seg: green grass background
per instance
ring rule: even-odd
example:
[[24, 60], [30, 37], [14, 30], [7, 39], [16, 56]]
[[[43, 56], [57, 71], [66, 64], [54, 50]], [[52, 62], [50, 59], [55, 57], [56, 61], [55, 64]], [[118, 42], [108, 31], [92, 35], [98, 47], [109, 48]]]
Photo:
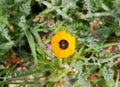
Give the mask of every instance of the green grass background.
[[[28, 85], [31, 87], [66, 87], [70, 86], [75, 87], [120, 87], [120, 82], [119, 78], [120, 70], [119, 61], [120, 55], [120, 51], [114, 52], [114, 54], [110, 52], [109, 53], [104, 49], [115, 46], [120, 48], [120, 1], [118, 0], [0, 0], [0, 87], [6, 87], [11, 84], [15, 84], [19, 87], [22, 87]], [[76, 51], [73, 55], [66, 59], [59, 59], [55, 58], [50, 48], [46, 49], [48, 43], [50, 46], [50, 41], [52, 37], [55, 33], [64, 28], [68, 32], [75, 37], [76, 41]], [[14, 50], [18, 57], [24, 65], [25, 71], [15, 71], [18, 67], [17, 63], [13, 64], [8, 68], [4, 65], [8, 64], [7, 58], [11, 57], [11, 50]], [[34, 77], [31, 79], [28, 77], [30, 76]], [[118, 63], [114, 62], [118, 59]]]

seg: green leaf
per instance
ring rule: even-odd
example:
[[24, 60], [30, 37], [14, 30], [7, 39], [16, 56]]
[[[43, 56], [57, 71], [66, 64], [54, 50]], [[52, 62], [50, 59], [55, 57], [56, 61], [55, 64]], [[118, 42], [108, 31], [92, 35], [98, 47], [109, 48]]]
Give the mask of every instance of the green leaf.
[[66, 69], [59, 70], [57, 69], [48, 77], [48, 81], [51, 82], [57, 82], [58, 81], [63, 77], [70, 71]]
[[0, 24], [0, 35], [1, 33], [0, 37], [1, 36], [0, 38], [4, 39], [2, 38], [4, 38], [9, 41], [11, 41], [11, 38], [9, 34], [9, 31], [5, 24]]
[[15, 44], [13, 43], [15, 42], [12, 41], [8, 42], [0, 44], [0, 62], [1, 60], [1, 59], [6, 52]]
[[120, 36], [120, 26], [119, 28], [115, 30], [115, 34], [116, 36]]
[[0, 24], [4, 24], [9, 25], [9, 23], [6, 17], [0, 16]]
[[36, 55], [35, 42], [33, 37], [31, 33], [29, 32], [31, 31], [26, 30], [25, 33], [26, 36], [31, 49], [33, 57], [34, 57], [34, 61], [37, 66], [37, 59]]
[[34, 71], [30, 71], [23, 74], [18, 75], [12, 78], [11, 79], [11, 80], [15, 79], [22, 78], [32, 75], [34, 75], [48, 71], [52, 70], [50, 69], [52, 68], [41, 68], [43, 69], [38, 69]]
[[37, 66], [37, 60], [36, 53], [35, 42], [33, 37], [31, 33], [28, 29], [28, 24], [27, 26], [25, 16], [22, 16], [20, 19], [19, 25], [22, 29], [24, 32], [26, 36], [31, 50], [32, 54], [33, 58], [34, 56], [34, 61]]
[[20, 11], [25, 15], [29, 15], [31, 10], [31, 0], [28, 0], [25, 4], [24, 2], [20, 8]]
[[44, 50], [44, 46], [40, 36], [36, 30], [35, 29], [31, 29], [32, 32], [38, 45], [38, 51], [42, 56], [45, 61], [45, 57], [46, 59], [45, 55], [46, 57]]
[[11, 42], [7, 42], [2, 44], [0, 44], [0, 50], [3, 49], [7, 49], [11, 48], [12, 45], [13, 47], [14, 42], [12, 40]]
[[113, 87], [115, 83], [114, 80], [114, 71], [110, 68], [105, 67], [102, 69], [104, 80], [105, 78], [106, 83], [109, 87]]
[[62, 0], [63, 11], [64, 9], [65, 13], [69, 8], [73, 9], [77, 8], [76, 2], [79, 0]]
[[100, 36], [101, 40], [102, 41], [106, 40], [114, 31], [114, 28], [111, 28], [105, 27], [103, 28], [102, 28], [96, 31], [99, 36]]

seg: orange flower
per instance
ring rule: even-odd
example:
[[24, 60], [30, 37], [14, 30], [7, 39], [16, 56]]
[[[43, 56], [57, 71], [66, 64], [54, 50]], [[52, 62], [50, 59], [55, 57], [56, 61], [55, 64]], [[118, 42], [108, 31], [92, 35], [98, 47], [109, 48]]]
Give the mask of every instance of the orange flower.
[[66, 58], [71, 55], [73, 55], [73, 54], [75, 50], [75, 38], [70, 35], [70, 34], [65, 31], [60, 31], [56, 33], [54, 37], [53, 35], [51, 42], [52, 48], [52, 50], [54, 54], [57, 58]]

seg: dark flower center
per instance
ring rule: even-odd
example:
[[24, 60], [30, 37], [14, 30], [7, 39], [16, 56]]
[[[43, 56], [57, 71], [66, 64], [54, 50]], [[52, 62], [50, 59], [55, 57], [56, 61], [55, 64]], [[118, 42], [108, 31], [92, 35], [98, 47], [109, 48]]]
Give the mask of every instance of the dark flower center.
[[69, 44], [68, 43], [66, 40], [61, 40], [59, 43], [60, 48], [63, 49], [67, 49]]

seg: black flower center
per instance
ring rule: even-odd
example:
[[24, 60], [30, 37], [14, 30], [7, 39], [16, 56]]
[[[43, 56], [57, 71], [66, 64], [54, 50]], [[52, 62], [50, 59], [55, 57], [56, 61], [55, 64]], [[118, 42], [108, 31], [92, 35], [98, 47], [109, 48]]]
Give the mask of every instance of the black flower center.
[[63, 49], [67, 49], [69, 44], [68, 43], [66, 40], [61, 40], [59, 43], [60, 48]]

